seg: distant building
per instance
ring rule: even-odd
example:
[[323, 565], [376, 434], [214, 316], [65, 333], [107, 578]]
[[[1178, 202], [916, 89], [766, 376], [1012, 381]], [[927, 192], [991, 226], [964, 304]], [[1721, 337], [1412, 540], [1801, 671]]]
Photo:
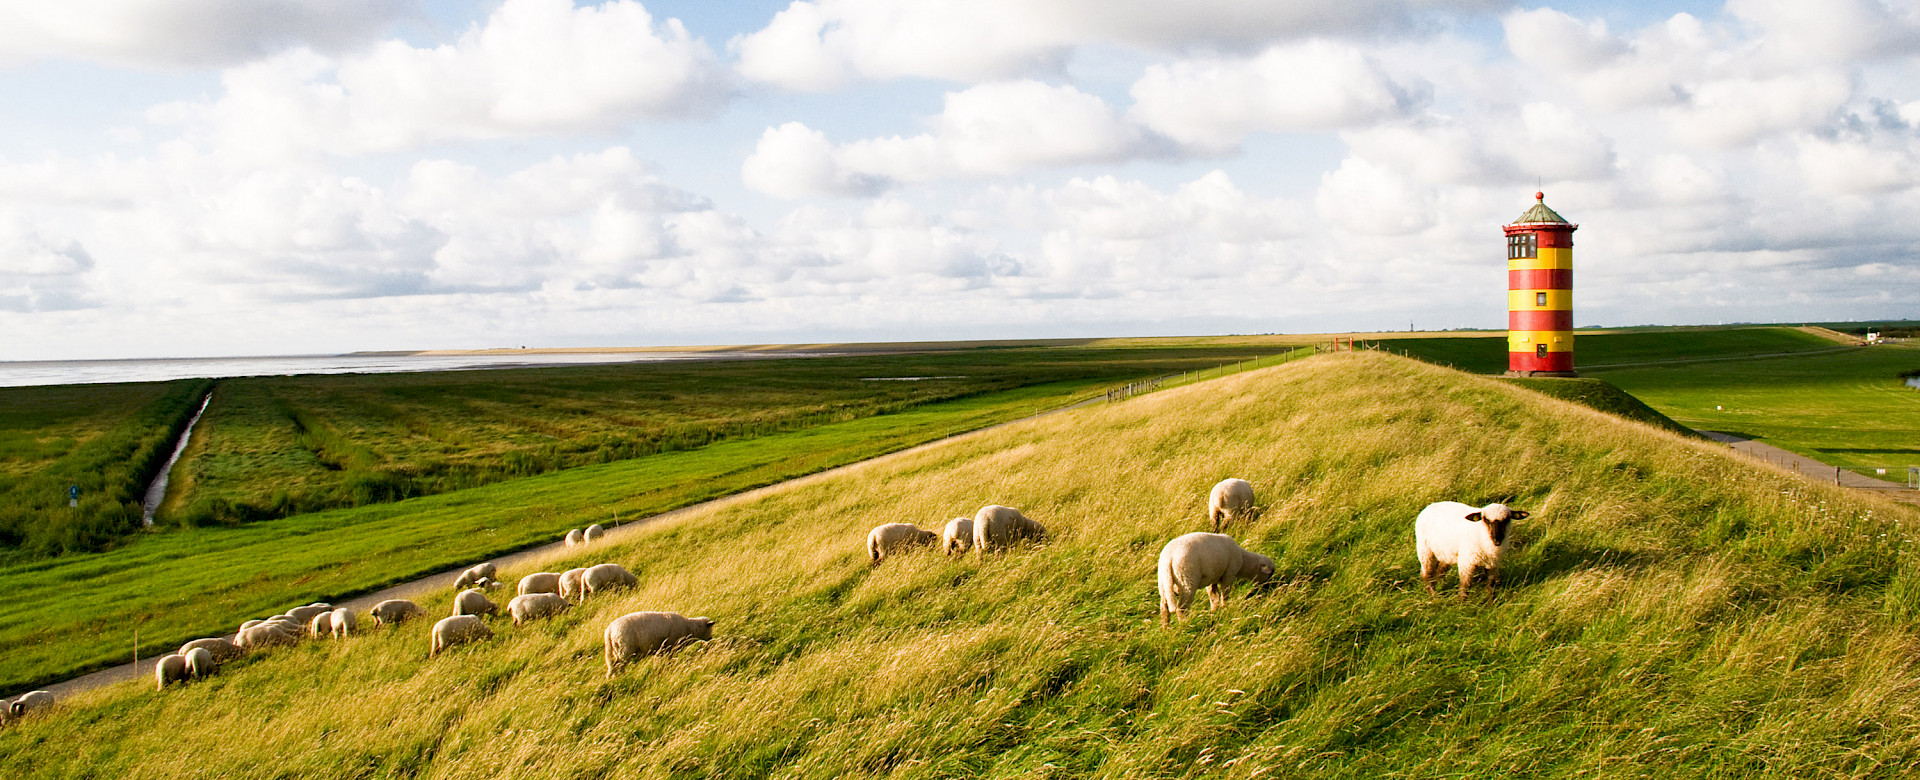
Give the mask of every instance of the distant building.
[[1504, 229], [1507, 239], [1509, 270], [1509, 374], [1521, 376], [1575, 376], [1572, 326], [1572, 234], [1579, 226], [1570, 223], [1544, 204], [1544, 194], [1536, 192], [1536, 204]]

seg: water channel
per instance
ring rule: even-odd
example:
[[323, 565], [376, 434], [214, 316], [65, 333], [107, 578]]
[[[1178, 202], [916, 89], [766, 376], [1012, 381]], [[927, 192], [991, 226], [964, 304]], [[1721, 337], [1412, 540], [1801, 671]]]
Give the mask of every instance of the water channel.
[[148, 488], [143, 499], [143, 526], [152, 526], [156, 510], [164, 499], [171, 470], [187, 448], [194, 429], [210, 403], [212, 393], [209, 392], [181, 435], [171, 455]]

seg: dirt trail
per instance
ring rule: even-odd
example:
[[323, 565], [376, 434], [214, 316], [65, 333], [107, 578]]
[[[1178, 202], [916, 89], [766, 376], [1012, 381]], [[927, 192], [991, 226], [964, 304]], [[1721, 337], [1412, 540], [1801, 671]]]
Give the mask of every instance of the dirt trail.
[[1724, 433], [1712, 431], [1697, 431], [1709, 438], [1728, 445], [1734, 451], [1761, 461], [1799, 474], [1812, 480], [1837, 484], [1842, 486], [1870, 492], [1909, 504], [1920, 505], [1920, 490], [1858, 474], [1764, 443]]

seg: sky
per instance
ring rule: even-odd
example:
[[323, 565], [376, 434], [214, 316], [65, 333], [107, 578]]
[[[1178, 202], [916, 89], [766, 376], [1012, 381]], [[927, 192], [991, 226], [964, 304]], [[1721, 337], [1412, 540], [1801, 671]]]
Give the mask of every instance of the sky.
[[808, 0], [775, 2], [686, 0], [70, 0], [0, 6], [0, 360], [344, 353], [351, 350], [822, 342], [1505, 328], [1505, 225], [1532, 205], [1535, 191], [1573, 223], [1577, 327], [1917, 318], [1920, 304], [1920, 0], [1509, 3], [1492, 0]]

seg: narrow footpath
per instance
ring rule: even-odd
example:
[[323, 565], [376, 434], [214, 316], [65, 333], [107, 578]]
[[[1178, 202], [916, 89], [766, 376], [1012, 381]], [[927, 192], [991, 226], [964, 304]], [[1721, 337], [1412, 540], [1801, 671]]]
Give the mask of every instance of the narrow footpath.
[[1898, 484], [1858, 474], [1764, 443], [1716, 431], [1697, 431], [1712, 440], [1726, 444], [1734, 451], [1752, 458], [1799, 474], [1811, 480], [1830, 483], [1870, 492], [1909, 504], [1920, 505], [1920, 491]]

